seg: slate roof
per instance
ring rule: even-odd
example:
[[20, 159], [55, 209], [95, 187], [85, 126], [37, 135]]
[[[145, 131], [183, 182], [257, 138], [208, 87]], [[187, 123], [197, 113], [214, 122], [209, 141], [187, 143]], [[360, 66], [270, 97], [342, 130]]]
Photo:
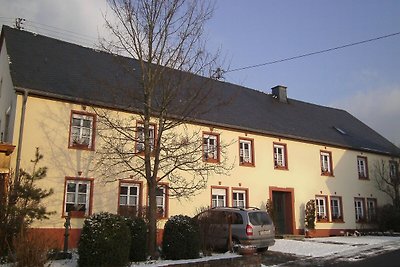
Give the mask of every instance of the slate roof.
[[[125, 107], [130, 106], [134, 110], [141, 107], [136, 104], [129, 103], [127, 97], [121, 94], [110, 94], [109, 87], [126, 88], [135, 91], [141, 86], [137, 79], [131, 75], [126, 75], [126, 70], [124, 66], [129, 66], [133, 69], [140, 70], [138, 62], [132, 58], [119, 57], [92, 49], [40, 35], [3, 26], [2, 36], [5, 40], [9, 57], [11, 76], [14, 87], [27, 89], [36, 94], [66, 100], [75, 101], [111, 107]], [[198, 122], [216, 126], [225, 127], [257, 133], [289, 138], [381, 154], [400, 155], [400, 149], [369, 127], [347, 112], [343, 110], [312, 104], [288, 98], [288, 103], [281, 103], [270, 94], [265, 93], [230, 83], [212, 80], [212, 88], [214, 95], [223, 99], [230, 99], [229, 104], [218, 106], [206, 114], [198, 114], [194, 119]], [[195, 79], [207, 79], [202, 76]]]

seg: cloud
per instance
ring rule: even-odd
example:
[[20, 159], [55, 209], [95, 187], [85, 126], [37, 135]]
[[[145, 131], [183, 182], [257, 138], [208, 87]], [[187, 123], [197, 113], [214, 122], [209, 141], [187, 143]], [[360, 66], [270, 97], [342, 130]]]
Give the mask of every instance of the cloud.
[[350, 96], [337, 101], [330, 105], [334, 107], [344, 109], [362, 121], [395, 144], [399, 146], [400, 144], [400, 85], [392, 87], [384, 88], [377, 88], [376, 90], [358, 91]]

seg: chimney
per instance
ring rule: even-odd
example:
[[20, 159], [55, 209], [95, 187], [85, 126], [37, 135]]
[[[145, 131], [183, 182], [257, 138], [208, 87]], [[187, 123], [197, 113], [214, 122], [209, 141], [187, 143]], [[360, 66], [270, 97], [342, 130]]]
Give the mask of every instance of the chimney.
[[287, 87], [281, 85], [277, 85], [279, 86], [276, 86], [271, 89], [272, 91], [272, 96], [277, 99], [280, 101], [278, 102], [287, 103], [288, 103], [287, 96]]

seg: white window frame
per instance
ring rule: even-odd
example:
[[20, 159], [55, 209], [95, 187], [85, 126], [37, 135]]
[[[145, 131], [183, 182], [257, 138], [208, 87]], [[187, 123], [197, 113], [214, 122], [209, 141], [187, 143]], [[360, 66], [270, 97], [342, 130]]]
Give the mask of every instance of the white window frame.
[[[140, 153], [144, 152], [144, 145], [145, 140], [144, 131], [144, 124], [142, 123], [137, 123], [136, 130], [136, 153]], [[156, 128], [154, 124], [150, 123], [149, 126], [149, 137], [150, 149], [152, 152], [155, 146], [155, 128]]]
[[227, 190], [222, 188], [213, 188], [211, 189], [212, 199], [212, 207], [226, 207], [227, 205]]
[[[331, 196], [330, 198], [331, 216], [332, 220], [343, 220], [342, 214], [342, 207], [341, 198], [339, 197]], [[337, 215], [335, 219], [334, 216], [336, 215]]]
[[252, 152], [253, 154], [252, 148], [253, 144], [252, 140], [242, 139], [240, 139], [239, 142], [239, 153], [240, 163], [243, 164], [253, 164], [253, 157]]
[[[93, 139], [94, 119], [94, 115], [90, 115], [78, 113], [73, 111], [71, 116], [70, 131], [70, 145], [71, 147], [82, 146], [91, 149], [93, 144]], [[84, 121], [89, 121], [90, 125], [89, 126], [85, 125]], [[77, 124], [73, 123], [75, 122], [80, 122]], [[87, 131], [89, 133], [84, 133]]]
[[327, 198], [324, 196], [318, 196], [315, 198], [316, 202], [316, 209], [317, 221], [323, 221], [328, 219], [327, 204]]
[[367, 161], [368, 160], [364, 157], [357, 157], [357, 165], [359, 178], [364, 178], [364, 179], [368, 178]]
[[[83, 204], [85, 205], [85, 209], [84, 212], [85, 216], [89, 215], [90, 209], [91, 186], [91, 181], [81, 180], [71, 179], [67, 179], [65, 185], [65, 200], [64, 205], [65, 217], [68, 213], [67, 206], [69, 204], [73, 204], [75, 208], [75, 209], [69, 211], [80, 211], [78, 207]], [[68, 185], [70, 184], [75, 184], [75, 190], [74, 192], [68, 191]], [[79, 185], [86, 185], [86, 192], [79, 192]], [[83, 201], [79, 199], [81, 198], [78, 198], [83, 196], [85, 196], [85, 200]], [[73, 196], [73, 200], [69, 200], [69, 196]]]
[[218, 161], [219, 159], [219, 140], [218, 135], [210, 134], [205, 134], [204, 132], [203, 137], [203, 157], [204, 161]]
[[[140, 191], [140, 186], [139, 184], [131, 183], [121, 183], [120, 186], [120, 198], [119, 205], [122, 206], [139, 207]], [[122, 187], [127, 187], [127, 194], [122, 194], [122, 190], [121, 192]], [[134, 195], [130, 194], [132, 188], [136, 188], [136, 195]], [[124, 198], [126, 198], [126, 203], [123, 203], [123, 201], [120, 201]], [[132, 200], [133, 198], [133, 202]]]
[[364, 199], [360, 198], [355, 198], [354, 202], [355, 210], [355, 216], [356, 222], [361, 221], [365, 219], [364, 203]]
[[246, 208], [247, 193], [246, 190], [236, 190], [236, 189], [232, 191], [232, 199], [233, 205], [231, 206], [241, 208]]
[[286, 158], [286, 146], [284, 145], [279, 144], [275, 144], [273, 145], [274, 149], [274, 167], [277, 168], [285, 168], [287, 167]]
[[330, 152], [322, 151], [320, 153], [321, 166], [321, 170], [323, 174], [332, 174], [332, 168], [331, 163], [332, 159], [331, 158], [331, 154]]
[[166, 203], [167, 189], [166, 185], [158, 185], [156, 189], [156, 201], [158, 213], [162, 218], [165, 218], [167, 216]]

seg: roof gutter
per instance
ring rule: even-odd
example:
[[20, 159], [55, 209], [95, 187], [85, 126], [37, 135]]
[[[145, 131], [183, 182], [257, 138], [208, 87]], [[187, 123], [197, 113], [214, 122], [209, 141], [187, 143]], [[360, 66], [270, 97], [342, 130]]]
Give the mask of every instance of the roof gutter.
[[17, 149], [16, 162], [15, 179], [18, 179], [20, 170], [21, 154], [23, 137], [24, 127], [25, 116], [27, 99], [28, 99], [28, 90], [24, 89], [23, 92], [23, 99], [21, 111], [21, 117], [19, 131], [18, 145]]

